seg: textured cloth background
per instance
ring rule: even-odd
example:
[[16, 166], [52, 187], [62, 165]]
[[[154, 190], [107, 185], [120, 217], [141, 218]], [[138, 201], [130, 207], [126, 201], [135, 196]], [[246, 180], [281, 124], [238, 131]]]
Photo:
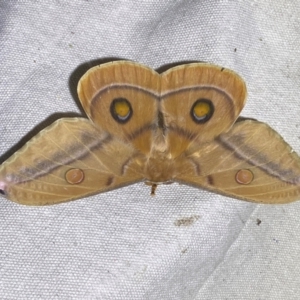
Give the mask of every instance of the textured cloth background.
[[[300, 202], [276, 206], [247, 203], [178, 184], [159, 186], [156, 197], [150, 197], [150, 188], [142, 183], [72, 202], [48, 207], [25, 207], [0, 198], [0, 299], [179, 299], [300, 299]], [[76, 86], [79, 78], [89, 67], [118, 58], [130, 59], [157, 68], [174, 62], [189, 61], [202, 61], [214, 63], [234, 70], [244, 78], [248, 87], [248, 101], [242, 115], [267, 122], [300, 154], [300, 90], [300, 4], [299, 0], [283, 1], [161, 1], [157, 0], [130, 1], [120, 0], [52, 1], [24, 0], [4, 1], [0, 1], [0, 55], [1, 61], [0, 84], [0, 145], [1, 161], [7, 158], [27, 140], [58, 117], [83, 113], [76, 94]]]

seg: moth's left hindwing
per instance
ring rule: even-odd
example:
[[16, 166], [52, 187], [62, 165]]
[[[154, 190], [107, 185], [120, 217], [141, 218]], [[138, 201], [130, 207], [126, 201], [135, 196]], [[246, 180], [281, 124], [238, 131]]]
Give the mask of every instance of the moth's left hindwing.
[[85, 111], [94, 124], [115, 137], [126, 141], [138, 150], [147, 156], [151, 150], [153, 135], [157, 127], [158, 105], [160, 82], [160, 75], [153, 70], [147, 67], [136, 63], [120, 61], [121, 62], [109, 63], [96, 67], [90, 69], [80, 80], [78, 86], [78, 95]]
[[105, 191], [140, 181], [142, 177], [139, 173], [138, 157], [134, 148], [128, 144], [95, 127], [89, 120], [81, 118], [65, 118], [57, 121], [41, 132], [0, 166], [0, 187], [3, 192], [10, 200], [29, 205], [40, 205], [53, 204], [70, 200], [96, 193]]

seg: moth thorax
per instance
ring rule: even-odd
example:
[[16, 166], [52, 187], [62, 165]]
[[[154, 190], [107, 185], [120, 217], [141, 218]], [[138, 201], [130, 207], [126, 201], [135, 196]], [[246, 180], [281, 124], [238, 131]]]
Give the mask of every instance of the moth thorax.
[[174, 162], [161, 153], [157, 152], [155, 156], [149, 158], [146, 164], [145, 169], [145, 174], [148, 181], [155, 183], [161, 183], [165, 182], [170, 181], [173, 179], [174, 173]]

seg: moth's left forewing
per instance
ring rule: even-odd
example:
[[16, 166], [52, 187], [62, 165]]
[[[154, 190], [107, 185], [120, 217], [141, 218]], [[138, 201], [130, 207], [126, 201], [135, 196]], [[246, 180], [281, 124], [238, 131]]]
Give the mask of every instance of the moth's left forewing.
[[179, 66], [173, 68], [162, 74], [161, 85], [161, 110], [164, 116], [171, 151], [179, 153], [192, 141], [196, 140], [200, 143], [212, 140], [221, 133], [229, 130], [239, 115], [246, 101], [246, 86], [242, 78], [232, 71], [216, 66], [208, 64], [196, 63]]
[[42, 205], [58, 203], [75, 199], [140, 181], [143, 177], [141, 167], [143, 156], [138, 156], [134, 148], [94, 126], [89, 120], [81, 118], [65, 118], [57, 121], [42, 131], [0, 166], [0, 189], [7, 198], [18, 203], [30, 205]]
[[219, 136], [216, 140], [200, 145], [192, 144], [186, 153], [184, 161], [189, 168], [183, 169], [183, 172], [176, 177], [178, 181], [208, 189], [215, 192], [241, 199], [255, 202], [276, 204], [277, 203], [287, 203], [300, 199], [300, 158], [282, 138], [281, 136], [266, 124], [252, 120], [244, 120], [234, 124], [230, 131]]

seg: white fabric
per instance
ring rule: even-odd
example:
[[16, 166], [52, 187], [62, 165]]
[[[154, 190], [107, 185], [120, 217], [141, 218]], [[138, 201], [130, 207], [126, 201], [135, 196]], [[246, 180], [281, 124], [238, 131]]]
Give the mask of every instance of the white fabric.
[[[300, 202], [276, 206], [247, 203], [178, 184], [159, 186], [156, 197], [150, 197], [150, 188], [142, 183], [77, 201], [48, 207], [25, 207], [0, 198], [0, 299], [198, 299], [300, 299], [300, 233]], [[83, 113], [76, 96], [76, 85], [83, 72], [91, 66], [118, 58], [126, 58], [157, 68], [174, 62], [189, 61], [204, 61], [217, 64], [234, 70], [244, 78], [248, 87], [248, 101], [242, 115], [266, 122], [276, 130], [300, 153], [299, 101], [300, 39], [300, 4], [299, 0], [283, 1], [161, 1], [157, 0], [131, 1], [120, 0], [52, 1], [17, 0], [0, 2], [0, 55], [1, 61], [0, 84], [1, 101], [0, 110], [0, 149], [2, 161], [31, 137], [58, 117], [70, 112], [77, 114]]]

